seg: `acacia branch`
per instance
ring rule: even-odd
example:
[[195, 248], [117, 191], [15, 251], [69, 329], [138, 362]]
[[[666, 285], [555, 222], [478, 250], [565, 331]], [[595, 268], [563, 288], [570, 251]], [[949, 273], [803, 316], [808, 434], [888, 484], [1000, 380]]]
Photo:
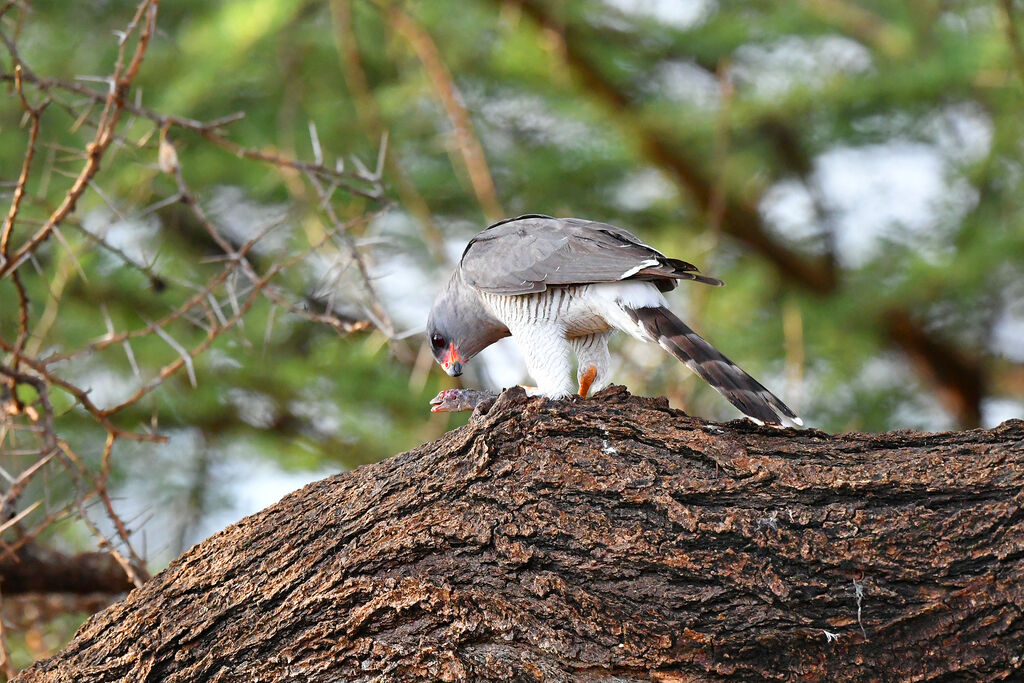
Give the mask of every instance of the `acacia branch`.
[[981, 425], [981, 403], [987, 394], [987, 383], [980, 363], [949, 343], [937, 339], [918, 323], [908, 311], [898, 308], [883, 313], [882, 320], [889, 339], [908, 356], [920, 373], [938, 388], [937, 395], [944, 406], [964, 428], [975, 428]]
[[[573, 31], [558, 22], [550, 5], [533, 0], [500, 0], [505, 3], [520, 8], [540, 26], [560, 39], [566, 64], [583, 84], [587, 92], [603, 102], [617, 116], [620, 123], [639, 139], [646, 155], [673, 178], [705, 214], [711, 213], [715, 184], [700, 166], [699, 162], [670, 140], [668, 136], [646, 124], [636, 114], [634, 104], [626, 91], [606, 77], [591, 61], [582, 42], [577, 39]], [[828, 259], [813, 261], [795, 252], [769, 234], [756, 207], [727, 196], [720, 210], [722, 230], [759, 252], [775, 265], [785, 279], [795, 282], [817, 294], [829, 294], [837, 288], [838, 280], [834, 265]]]
[[28, 544], [12, 555], [0, 553], [0, 586], [6, 596], [28, 593], [74, 593], [78, 594], [99, 593], [118, 594], [131, 590], [134, 585], [119, 563], [108, 552], [91, 552], [74, 555], [68, 555], [34, 544]]
[[[238, 157], [308, 173], [336, 182], [349, 193], [376, 201], [383, 200], [383, 189], [378, 181], [360, 172], [346, 171], [343, 165], [329, 166], [323, 163], [308, 162], [282, 155], [272, 151], [247, 147], [228, 139], [221, 129], [225, 126], [245, 118], [245, 112], [237, 112], [209, 121], [203, 121], [174, 115], [164, 114], [136, 103], [125, 101], [121, 104], [123, 111], [153, 122], [157, 130], [169, 127], [179, 128], [195, 134]], [[57, 79], [40, 77], [26, 67], [23, 76], [25, 81], [33, 83], [44, 91], [59, 90], [82, 96], [98, 103], [106, 101], [107, 95], [81, 84]], [[14, 81], [13, 74], [0, 74], [0, 81]], [[354, 181], [366, 184], [369, 189], [357, 186], [345, 181]], [[10, 42], [7, 47], [14, 48]], [[4, 37], [0, 31], [0, 39]]]
[[[158, 0], [144, 0], [139, 5], [135, 16], [122, 36], [109, 92], [104, 101], [104, 107], [94, 139], [86, 148], [86, 162], [58, 207], [38, 230], [19, 248], [15, 254], [0, 265], [0, 278], [17, 269], [72, 211], [100, 168], [100, 162], [107, 148], [114, 139], [114, 132], [123, 109], [125, 96], [140, 67], [155, 24]], [[145, 21], [133, 54], [127, 65], [123, 62], [128, 38], [135, 30], [144, 16]]]
[[[11, 334], [0, 338], [0, 587], [10, 595], [28, 591], [122, 591], [149, 579], [142, 558], [132, 545], [131, 530], [117, 514], [111, 492], [115, 445], [119, 440], [160, 441], [157, 412], [134, 433], [114, 423], [136, 424], [137, 412], [127, 412], [184, 367], [194, 379], [191, 365], [221, 334], [241, 324], [258, 301], [269, 300], [268, 336], [278, 307], [346, 334], [370, 327], [368, 320], [339, 313], [331, 304], [323, 312], [309, 312], [307, 299], [283, 287], [283, 270], [308, 262], [314, 252], [335, 250], [356, 262], [370, 298], [368, 315], [390, 332], [390, 324], [375, 295], [363, 254], [347, 230], [375, 217], [372, 213], [342, 221], [332, 206], [339, 189], [381, 203], [383, 145], [375, 172], [357, 162], [355, 171], [346, 171], [341, 160], [327, 167], [318, 148], [315, 163], [288, 158], [268, 150], [246, 148], [227, 139], [221, 128], [243, 117], [237, 113], [206, 122], [160, 114], [141, 105], [141, 96], [128, 100], [153, 31], [158, 0], [141, 0], [125, 30], [115, 33], [120, 44], [104, 90], [39, 76], [21, 59], [15, 38], [0, 30], [0, 41], [7, 49], [15, 68], [0, 79], [10, 83], [25, 113], [27, 146], [10, 206], [0, 228], [0, 278], [11, 279], [19, 314]], [[186, 180], [168, 129], [182, 129], [241, 158], [270, 164], [286, 175], [303, 174], [317, 193], [316, 209], [329, 221], [321, 236], [262, 265], [252, 250], [267, 233], [285, 223], [274, 223], [247, 241], [235, 239], [209, 218]], [[74, 212], [90, 189], [111, 210], [110, 224], [131, 222], [173, 205], [183, 206], [204, 235], [201, 245], [213, 244], [223, 255], [200, 255], [197, 275], [174, 276], [174, 267], [158, 268], [159, 253], [139, 257], [107, 240], [102, 227], [87, 230]], [[157, 322], [124, 327], [101, 305], [106, 334], [90, 343], [55, 345], [50, 330], [77, 274], [89, 290], [108, 287], [88, 282], [76, 255], [98, 246], [148, 278], [154, 292], [118, 290], [118, 313], [145, 314]], [[138, 211], [125, 210], [98, 183], [100, 166], [125, 162], [121, 153], [141, 150], [144, 180], [161, 171], [174, 177], [178, 190]], [[58, 364], [76, 358], [108, 362], [115, 345], [123, 347], [138, 383], [135, 393], [116, 405], [104, 406]], [[84, 524], [103, 552], [69, 556], [41, 548], [41, 535], [65, 517]], [[107, 435], [101, 452], [75, 453], [61, 432], [76, 424], [78, 407]], [[140, 368], [130, 345], [133, 340], [161, 336], [178, 355], [149, 372]], [[81, 147], [55, 142], [42, 109], [52, 103], [72, 118], [70, 134], [81, 137]], [[26, 261], [38, 266], [31, 278], [48, 294], [45, 310], [36, 322], [30, 316]], [[71, 258], [56, 264], [39, 248], [54, 235]], [[89, 242], [68, 243], [60, 231], [69, 223], [82, 231]], [[54, 202], [48, 201], [52, 174], [68, 178]], [[56, 415], [49, 397], [66, 391], [73, 400]], [[0, 668], [9, 668], [4, 630], [0, 627]], [[134, 140], [134, 117], [154, 123]], [[49, 151], [44, 172], [37, 171], [40, 153]], [[70, 169], [54, 167], [54, 160], [73, 163]], [[0, 4], [0, 16], [17, 5]], [[43, 358], [39, 349], [58, 349]], [[176, 233], [165, 219], [166, 234]], [[29, 9], [19, 2], [22, 16]], [[29, 185], [38, 176], [38, 189]], [[39, 210], [41, 219], [27, 213]]]

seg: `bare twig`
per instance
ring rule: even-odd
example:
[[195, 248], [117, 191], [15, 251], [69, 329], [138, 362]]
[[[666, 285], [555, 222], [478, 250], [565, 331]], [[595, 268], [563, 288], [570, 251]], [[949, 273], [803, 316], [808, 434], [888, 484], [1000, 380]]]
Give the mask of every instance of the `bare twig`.
[[[0, 278], [20, 267], [38, 245], [47, 239], [54, 229], [74, 208], [78, 200], [85, 191], [94, 175], [98, 172], [101, 158], [114, 138], [113, 131], [120, 117], [126, 93], [139, 69], [155, 24], [157, 0], [143, 0], [121, 41], [110, 89], [94, 140], [87, 147], [87, 161], [64, 199], [43, 226], [19, 248], [17, 252], [0, 266]], [[145, 15], [145, 22], [133, 54], [126, 67], [123, 63], [128, 36], [132, 33]]]
[[[137, 552], [131, 530], [117, 512], [113, 492], [121, 441], [165, 442], [157, 430], [161, 413], [155, 400], [143, 424], [135, 421], [144, 399], [180, 372], [195, 386], [201, 378], [197, 358], [229, 330], [243, 337], [245, 320], [259, 301], [270, 305], [263, 344], [270, 344], [276, 314], [286, 312], [348, 334], [376, 326], [394, 337], [389, 318], [374, 289], [366, 248], [349, 233], [379, 214], [339, 215], [339, 196], [360, 196], [384, 207], [383, 172], [389, 162], [383, 133], [375, 165], [352, 160], [349, 169], [335, 162], [310, 123], [313, 161], [303, 161], [228, 140], [224, 128], [244, 116], [240, 112], [204, 122], [165, 114], [144, 107], [138, 90], [130, 94], [155, 28], [157, 0], [141, 0], [124, 30], [117, 33], [117, 54], [109, 73], [68, 82], [36, 74], [21, 58], [11, 15], [26, 5], [0, 1], [0, 40], [15, 68], [0, 79], [10, 83], [24, 116], [25, 151], [18, 180], [5, 186], [12, 199], [0, 229], [0, 280], [10, 279], [19, 314], [0, 328], [0, 562], [18, 562], [19, 553], [43, 547], [42, 534], [68, 516], [82, 523], [119, 570], [137, 587], [147, 580], [144, 555]], [[288, 227], [288, 220], [272, 221], [243, 242], [205, 209], [198, 192], [187, 184], [188, 148], [174, 146], [179, 134], [194, 134], [194, 144], [228, 150], [246, 164], [268, 164], [310, 193], [307, 205], [323, 223], [323, 231], [301, 243], [265, 250], [270, 233]], [[92, 289], [110, 286], [91, 276], [90, 251], [148, 279], [152, 292], [118, 292], [134, 301], [99, 306], [97, 338], [77, 344], [62, 343], [53, 333], [65, 308], [61, 305], [79, 284]], [[309, 310], [310, 292], [291, 292], [289, 275], [308, 265], [312, 255], [332, 257], [359, 280], [365, 317], [342, 314], [332, 300], [325, 310]], [[120, 242], [117, 229], [155, 224], [158, 211], [162, 229], [181, 216], [221, 253], [195, 258], [195, 270], [183, 274], [161, 250]], [[151, 179], [163, 170], [176, 184], [170, 195], [147, 199], [140, 210], [122, 200], [99, 175], [100, 169], [137, 161]], [[127, 398], [101, 399], [67, 369], [86, 363], [124, 363], [124, 357], [137, 384]], [[69, 421], [84, 417], [107, 435], [100, 453], [76, 453], [62, 434]], [[161, 339], [174, 350], [159, 349], [161, 361], [135, 355], [131, 345], [146, 339]], [[84, 198], [101, 200], [110, 216], [95, 223], [98, 211], [83, 218], [75, 214]], [[74, 123], [55, 134], [45, 111], [50, 104]], [[0, 666], [9, 667], [4, 630], [0, 624]], [[57, 259], [42, 247], [53, 235], [61, 244]], [[30, 307], [45, 298], [41, 315]], [[68, 133], [80, 144], [64, 142]]]
[[15, 87], [23, 107], [29, 116], [31, 123], [27, 147], [20, 174], [14, 192], [10, 209], [0, 232], [0, 262], [4, 262], [8, 259], [9, 244], [15, 221], [24, 195], [29, 173], [36, 148], [40, 124], [40, 117], [48, 102], [44, 101], [39, 107], [33, 107], [28, 103], [23, 90], [22, 66], [18, 63], [15, 67]]
[[387, 0], [379, 0], [379, 4], [387, 11], [393, 27], [410, 43], [423, 65], [437, 95], [443, 105], [455, 132], [455, 141], [479, 204], [488, 220], [495, 221], [505, 217], [500, 204], [484, 151], [451, 73], [445, 65], [435, 42], [428, 32], [409, 14]]
[[[372, 91], [362, 62], [356, 33], [352, 25], [352, 0], [331, 0], [332, 15], [338, 35], [336, 40], [341, 58], [341, 66], [348, 88], [352, 94], [361, 125], [366, 129], [371, 140], [382, 140], [388, 133], [383, 118]], [[433, 257], [440, 262], [446, 261], [443, 235], [434, 218], [430, 206], [408, 177], [404, 169], [396, 161], [396, 155], [387, 155], [384, 160], [388, 176], [393, 183], [403, 206], [408, 209], [421, 226], [425, 242]]]

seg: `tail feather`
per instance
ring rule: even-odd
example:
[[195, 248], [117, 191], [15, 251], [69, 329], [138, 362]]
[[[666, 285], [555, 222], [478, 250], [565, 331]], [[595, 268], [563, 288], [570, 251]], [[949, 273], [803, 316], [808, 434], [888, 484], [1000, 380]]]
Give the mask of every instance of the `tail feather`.
[[634, 276], [638, 279], [645, 279], [650, 278], [661, 291], [669, 291], [675, 288], [678, 280], [690, 280], [713, 286], [724, 286], [723, 282], [716, 278], [699, 274], [695, 265], [680, 260], [666, 257], [661, 257], [656, 265], [639, 270]]
[[802, 426], [802, 420], [776, 396], [711, 345], [665, 307], [633, 308], [622, 306], [630, 318], [665, 349], [708, 383], [744, 414], [760, 423], [788, 426]]

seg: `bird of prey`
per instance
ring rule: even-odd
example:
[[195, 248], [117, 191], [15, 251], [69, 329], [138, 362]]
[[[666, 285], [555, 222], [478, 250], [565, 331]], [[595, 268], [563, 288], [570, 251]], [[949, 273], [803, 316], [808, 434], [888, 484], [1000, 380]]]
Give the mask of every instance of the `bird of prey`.
[[458, 265], [432, 305], [426, 331], [435, 358], [450, 376], [461, 375], [464, 364], [486, 347], [510, 334], [518, 344], [536, 386], [534, 393], [553, 398], [565, 397], [577, 391], [571, 379], [571, 351], [577, 358], [578, 394], [584, 395], [607, 385], [610, 379], [609, 336], [617, 329], [641, 340], [656, 343], [687, 366], [754, 422], [782, 426], [802, 425], [802, 421], [782, 401], [707, 342], [670, 311], [662, 293], [674, 289], [682, 279], [717, 286], [724, 284], [719, 280], [699, 274], [695, 265], [663, 255], [624, 229], [600, 222], [529, 214], [495, 223], [469, 240]]

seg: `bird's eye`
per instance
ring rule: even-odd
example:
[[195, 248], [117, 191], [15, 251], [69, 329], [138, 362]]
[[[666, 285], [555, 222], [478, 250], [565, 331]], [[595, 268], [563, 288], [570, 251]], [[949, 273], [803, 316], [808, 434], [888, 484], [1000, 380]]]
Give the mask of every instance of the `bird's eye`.
[[431, 342], [432, 346], [436, 349], [440, 349], [445, 345], [445, 341], [443, 337], [438, 334], [434, 334], [431, 338]]

